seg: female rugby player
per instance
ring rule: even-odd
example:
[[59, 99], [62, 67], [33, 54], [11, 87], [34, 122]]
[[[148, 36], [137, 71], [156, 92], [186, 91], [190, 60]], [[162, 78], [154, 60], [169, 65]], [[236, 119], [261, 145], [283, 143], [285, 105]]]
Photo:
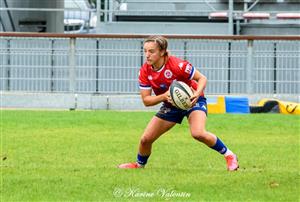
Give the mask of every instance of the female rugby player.
[[[137, 157], [137, 161], [133, 163], [127, 163], [117, 166], [120, 168], [143, 168], [146, 164], [151, 152], [152, 145], [160, 136], [173, 127], [176, 123], [180, 124], [185, 116], [187, 117], [190, 129], [190, 132], [193, 138], [205, 144], [212, 149], [215, 150], [224, 156], [227, 163], [227, 169], [230, 171], [238, 170], [238, 165], [237, 156], [225, 146], [225, 144], [215, 135], [205, 130], [205, 126], [207, 115], [207, 103], [203, 93], [206, 85], [207, 78], [188, 62], [170, 55], [167, 50], [168, 44], [167, 39], [161, 36], [151, 36], [144, 41], [144, 53], [147, 61], [141, 66], [139, 74], [139, 82], [141, 98], [145, 106], [151, 106], [162, 103], [161, 108], [148, 124], [140, 140]], [[193, 107], [187, 110], [183, 110], [173, 107], [168, 90], [173, 80], [183, 81], [194, 90], [194, 94], [191, 98], [192, 104]], [[152, 90], [156, 94], [152, 96]]]

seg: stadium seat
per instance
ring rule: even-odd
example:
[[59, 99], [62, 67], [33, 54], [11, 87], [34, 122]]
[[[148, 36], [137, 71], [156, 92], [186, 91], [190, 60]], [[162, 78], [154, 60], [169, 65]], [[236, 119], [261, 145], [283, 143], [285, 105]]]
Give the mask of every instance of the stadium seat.
[[243, 18], [248, 19], [269, 19], [270, 17], [270, 13], [261, 13], [247, 12], [248, 13], [243, 13]]
[[276, 18], [279, 19], [300, 19], [300, 13], [278, 13], [277, 15], [276, 13]]
[[226, 12], [213, 12], [209, 14], [209, 18], [212, 19], [227, 19], [228, 17], [228, 13]]

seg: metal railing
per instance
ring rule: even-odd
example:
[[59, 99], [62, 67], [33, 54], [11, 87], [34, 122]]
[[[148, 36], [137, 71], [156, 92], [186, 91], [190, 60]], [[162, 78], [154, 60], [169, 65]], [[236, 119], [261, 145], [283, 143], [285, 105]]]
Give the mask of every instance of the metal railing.
[[[142, 35], [86, 35], [4, 33], [0, 33], [0, 90], [6, 92], [53, 92], [101, 94], [139, 94], [137, 77], [139, 70], [144, 61], [143, 50], [143, 39], [148, 36]], [[289, 94], [300, 95], [300, 36], [259, 36], [202, 36], [180, 35], [169, 35], [169, 49], [172, 54], [189, 61], [208, 78], [207, 94]]]

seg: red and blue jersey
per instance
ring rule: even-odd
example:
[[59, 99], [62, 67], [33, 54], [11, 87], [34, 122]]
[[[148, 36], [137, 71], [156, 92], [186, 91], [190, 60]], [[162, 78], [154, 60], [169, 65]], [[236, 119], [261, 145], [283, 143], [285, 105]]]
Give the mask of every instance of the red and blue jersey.
[[198, 85], [196, 81], [192, 79], [195, 73], [196, 69], [190, 63], [186, 61], [173, 56], [169, 56], [166, 63], [162, 68], [157, 71], [155, 71], [151, 65], [144, 63], [140, 69], [139, 76], [139, 85], [140, 89], [152, 89], [156, 95], [164, 94], [169, 88], [173, 80], [181, 81], [185, 83], [191, 87], [196, 90]]

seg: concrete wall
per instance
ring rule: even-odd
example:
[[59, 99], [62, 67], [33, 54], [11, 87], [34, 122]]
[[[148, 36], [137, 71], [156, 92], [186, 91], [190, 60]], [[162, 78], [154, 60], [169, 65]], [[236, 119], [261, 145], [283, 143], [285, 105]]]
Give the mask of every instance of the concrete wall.
[[13, 92], [9, 93], [0, 93], [0, 108], [29, 108], [52, 109], [85, 109], [94, 110], [98, 109], [105, 110], [157, 110], [160, 106], [150, 107], [146, 108], [143, 104], [139, 95], [104, 95], [82, 94], [55, 93], [26, 93]]
[[[16, 93], [12, 92], [8, 93], [3, 91], [0, 95], [0, 108], [3, 109], [9, 108], [26, 109], [66, 109], [101, 110], [136, 110], [157, 111], [161, 105], [157, 105], [152, 107], [145, 107], [143, 104], [139, 95], [105, 95], [83, 94], [50, 93], [22, 93], [18, 92]], [[251, 104], [256, 104], [260, 99], [265, 98], [271, 98], [278, 99], [284, 101], [296, 102], [300, 103], [300, 95], [282, 95], [278, 96], [274, 95], [235, 95], [238, 96], [248, 97]], [[208, 103], [213, 103], [216, 99], [217, 95], [207, 95]], [[229, 96], [235, 96], [234, 94]]]

